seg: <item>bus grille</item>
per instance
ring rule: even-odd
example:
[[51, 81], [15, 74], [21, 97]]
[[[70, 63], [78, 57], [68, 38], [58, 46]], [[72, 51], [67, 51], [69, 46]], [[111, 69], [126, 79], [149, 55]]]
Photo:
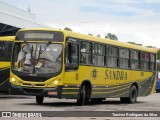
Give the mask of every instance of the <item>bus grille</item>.
[[42, 94], [44, 91], [41, 89], [30, 89], [24, 88], [24, 91], [27, 95], [27, 93], [30, 94]]
[[49, 79], [49, 77], [38, 77], [24, 76], [19, 76], [22, 80], [27, 81], [39, 82], [43, 82]]

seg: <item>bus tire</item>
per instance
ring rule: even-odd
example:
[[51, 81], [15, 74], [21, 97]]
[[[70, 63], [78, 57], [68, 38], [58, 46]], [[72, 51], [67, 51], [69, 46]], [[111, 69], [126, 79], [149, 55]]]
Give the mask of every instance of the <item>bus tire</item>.
[[80, 90], [79, 97], [77, 100], [77, 105], [82, 106], [85, 104], [86, 94], [85, 84], [84, 86], [83, 84]]
[[134, 84], [131, 88], [129, 97], [127, 99], [127, 103], [131, 103], [132, 104], [137, 102], [138, 92], [137, 88]]
[[38, 104], [42, 104], [44, 99], [44, 97], [42, 96], [36, 96], [36, 103]]
[[138, 92], [137, 87], [134, 85], [133, 85], [130, 90], [130, 92], [129, 97], [121, 97], [120, 99], [122, 103], [128, 103], [132, 104], [137, 102]]

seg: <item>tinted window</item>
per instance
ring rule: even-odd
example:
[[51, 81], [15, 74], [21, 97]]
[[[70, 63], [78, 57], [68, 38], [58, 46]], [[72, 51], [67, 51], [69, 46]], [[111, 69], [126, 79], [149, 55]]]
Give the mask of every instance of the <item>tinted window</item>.
[[80, 62], [83, 64], [89, 65], [92, 64], [91, 59], [91, 43], [87, 42], [81, 42], [81, 50], [80, 48], [81, 53], [81, 57]]
[[149, 53], [143, 52], [142, 51], [141, 58], [141, 68], [144, 70], [149, 70]]
[[0, 42], [0, 60], [3, 61], [10, 61], [11, 60], [12, 46], [12, 42]]
[[75, 43], [69, 42], [67, 42], [66, 45], [66, 59], [65, 57], [66, 63], [66, 70], [77, 70], [79, 65], [79, 45]]
[[107, 66], [110, 67], [118, 67], [118, 59], [119, 55], [118, 54], [118, 48], [117, 47], [109, 46], [107, 48]]
[[140, 69], [140, 52], [139, 51], [131, 50], [131, 69]]
[[105, 46], [100, 44], [94, 43], [93, 44], [93, 57], [92, 62], [93, 60], [93, 65], [98, 66], [105, 66]]
[[119, 54], [120, 58], [120, 68], [129, 68], [129, 50], [127, 49], [121, 48], [119, 52], [120, 56]]
[[151, 71], [155, 71], [155, 55], [154, 54], [150, 54], [150, 69]]

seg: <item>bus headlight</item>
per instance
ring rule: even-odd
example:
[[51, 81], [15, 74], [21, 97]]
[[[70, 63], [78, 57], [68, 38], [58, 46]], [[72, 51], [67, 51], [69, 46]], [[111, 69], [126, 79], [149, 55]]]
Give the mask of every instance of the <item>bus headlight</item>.
[[17, 80], [13, 77], [11, 77], [11, 82], [15, 82]]
[[11, 78], [11, 83], [15, 84], [16, 85], [20, 85], [20, 83], [16, 78], [12, 77]]
[[54, 83], [56, 85], [60, 82], [57, 80], [55, 80]]
[[55, 80], [48, 85], [48, 87], [55, 87], [60, 83], [61, 79], [57, 79]]

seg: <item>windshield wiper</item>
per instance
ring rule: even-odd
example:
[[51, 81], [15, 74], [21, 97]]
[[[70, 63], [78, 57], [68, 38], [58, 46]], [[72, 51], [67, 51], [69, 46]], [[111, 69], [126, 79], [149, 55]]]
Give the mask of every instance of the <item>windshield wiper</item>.
[[29, 51], [30, 54], [33, 49], [33, 45], [32, 44], [32, 49], [30, 46], [28, 42], [24, 41], [25, 45], [26, 43], [27, 48]]
[[45, 50], [46, 52], [46, 50], [51, 43], [51, 41], [50, 41], [46, 44], [45, 45], [42, 49], [41, 47], [39, 54], [42, 54]]
[[40, 45], [38, 56], [38, 64], [33, 68], [37, 68], [35, 67], [39, 68], [41, 67], [38, 67], [42, 65], [43, 64], [39, 62], [40, 56], [45, 50], [46, 52], [46, 50], [51, 43], [51, 42], [50, 40], [47, 44], [46, 43], [42, 49], [42, 45]]

